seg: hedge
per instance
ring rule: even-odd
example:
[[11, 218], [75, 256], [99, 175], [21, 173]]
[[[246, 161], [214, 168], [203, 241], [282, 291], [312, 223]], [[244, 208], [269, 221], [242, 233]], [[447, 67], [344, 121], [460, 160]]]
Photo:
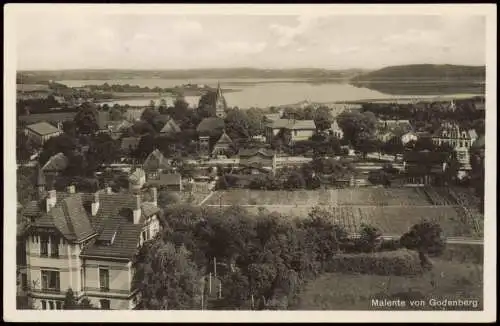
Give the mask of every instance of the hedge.
[[415, 275], [423, 272], [417, 252], [401, 249], [403, 250], [371, 253], [347, 254], [340, 254], [333, 257], [328, 261], [324, 263], [323, 272], [333, 272], [356, 273], [365, 274], [388, 275]]

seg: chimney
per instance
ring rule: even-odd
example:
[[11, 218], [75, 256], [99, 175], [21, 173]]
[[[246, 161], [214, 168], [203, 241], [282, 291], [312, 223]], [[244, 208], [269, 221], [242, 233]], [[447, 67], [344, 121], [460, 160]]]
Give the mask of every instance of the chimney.
[[93, 200], [91, 206], [91, 215], [95, 217], [99, 209], [99, 194], [97, 191], [95, 194], [94, 192]]
[[141, 216], [142, 211], [141, 208], [141, 195], [142, 194], [138, 193], [134, 195], [136, 200], [136, 206], [134, 210], [133, 211], [133, 220], [134, 224], [139, 224], [139, 223]]
[[74, 185], [69, 185], [67, 188], [67, 192], [70, 194], [74, 194], [76, 192], [75, 187]]
[[157, 188], [155, 187], [153, 187], [149, 190], [151, 191], [152, 201], [155, 206], [157, 206]]
[[57, 197], [56, 190], [51, 190], [49, 191], [48, 192], [48, 196], [46, 200], [46, 209], [48, 213], [54, 206], [55, 206], [57, 201]]
[[112, 188], [109, 186], [107, 186], [105, 190], [106, 194], [112, 194]]

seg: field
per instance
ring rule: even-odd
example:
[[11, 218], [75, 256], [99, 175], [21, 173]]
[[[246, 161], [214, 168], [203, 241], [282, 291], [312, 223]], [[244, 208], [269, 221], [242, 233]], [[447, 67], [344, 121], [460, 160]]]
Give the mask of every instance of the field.
[[307, 284], [299, 295], [297, 301], [288, 309], [293, 310], [372, 310], [371, 299], [390, 296], [396, 296], [410, 292], [412, 297], [425, 300], [426, 306], [417, 309], [431, 309], [428, 299], [435, 298], [479, 300], [479, 308], [481, 310], [483, 293], [483, 271], [481, 265], [435, 260], [433, 271], [427, 272], [421, 276], [392, 276], [362, 275], [339, 273], [329, 273], [321, 276]]
[[[470, 210], [475, 212], [473, 208], [463, 209], [464, 200], [458, 203], [455, 197], [451, 196], [448, 190], [436, 188], [347, 188], [335, 190], [328, 190], [268, 191], [242, 190], [223, 191], [215, 193], [202, 204], [211, 207], [240, 205], [255, 213], [263, 209], [268, 211], [300, 218], [306, 217], [313, 207], [318, 206], [331, 212], [335, 222], [343, 225], [350, 233], [357, 233], [362, 223], [373, 225], [381, 230], [384, 235], [393, 236], [398, 236], [405, 232], [413, 225], [425, 219], [439, 223], [442, 227], [445, 235], [451, 237], [474, 236], [474, 224], [470, 216]], [[461, 192], [459, 197], [466, 196]], [[478, 226], [482, 228], [482, 223]]]

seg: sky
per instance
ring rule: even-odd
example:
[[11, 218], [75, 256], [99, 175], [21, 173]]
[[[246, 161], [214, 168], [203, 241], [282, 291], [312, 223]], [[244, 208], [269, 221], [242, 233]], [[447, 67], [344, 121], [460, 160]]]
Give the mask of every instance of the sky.
[[24, 70], [90, 69], [157, 69], [229, 68], [234, 67], [275, 68], [377, 69], [385, 66], [422, 63], [443, 64], [485, 65], [485, 38], [486, 32], [485, 18], [481, 16], [433, 15], [380, 15], [376, 16], [360, 15], [210, 15], [92, 14], [64, 15], [53, 13], [26, 13], [16, 20], [17, 69]]

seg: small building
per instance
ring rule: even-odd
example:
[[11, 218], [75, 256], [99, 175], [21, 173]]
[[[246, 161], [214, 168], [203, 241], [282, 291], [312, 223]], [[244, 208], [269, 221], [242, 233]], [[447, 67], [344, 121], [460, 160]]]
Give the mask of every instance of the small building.
[[47, 185], [53, 185], [57, 176], [63, 172], [68, 167], [69, 161], [67, 157], [61, 152], [50, 157], [48, 161], [45, 163], [41, 169], [41, 171], [44, 175], [46, 179]]
[[404, 176], [407, 183], [421, 185], [432, 185], [441, 182], [447, 169], [447, 161], [449, 157], [449, 153], [439, 152], [432, 152], [428, 150], [421, 151], [409, 151], [404, 153], [403, 158]]
[[181, 130], [177, 123], [172, 119], [169, 119], [165, 124], [161, 130], [160, 133], [162, 135], [170, 135], [175, 134], [180, 132]]
[[275, 172], [276, 166], [276, 152], [270, 149], [258, 148], [253, 149], [241, 149], [238, 153], [239, 159], [239, 163], [241, 166], [250, 167], [255, 166], [269, 169]]
[[151, 178], [155, 178], [164, 171], [169, 169], [170, 167], [168, 160], [164, 156], [157, 148], [151, 153], [150, 153], [144, 162], [142, 167], [146, 174], [147, 179]]
[[279, 119], [267, 124], [265, 128], [265, 134], [267, 139], [269, 143], [280, 133], [281, 133], [283, 140], [286, 144], [290, 144], [299, 141], [307, 140], [311, 138], [316, 131], [316, 126], [314, 120], [306, 120], [284, 119]]
[[40, 145], [42, 145], [50, 138], [58, 136], [63, 133], [61, 124], [59, 129], [49, 123], [45, 122], [38, 122], [40, 123], [31, 124], [25, 127], [25, 131], [26, 135], [35, 142]]
[[217, 141], [214, 145], [211, 152], [212, 156], [227, 155], [228, 155], [229, 152], [233, 150], [234, 146], [234, 144], [232, 140], [227, 134], [224, 129], [221, 135]]

